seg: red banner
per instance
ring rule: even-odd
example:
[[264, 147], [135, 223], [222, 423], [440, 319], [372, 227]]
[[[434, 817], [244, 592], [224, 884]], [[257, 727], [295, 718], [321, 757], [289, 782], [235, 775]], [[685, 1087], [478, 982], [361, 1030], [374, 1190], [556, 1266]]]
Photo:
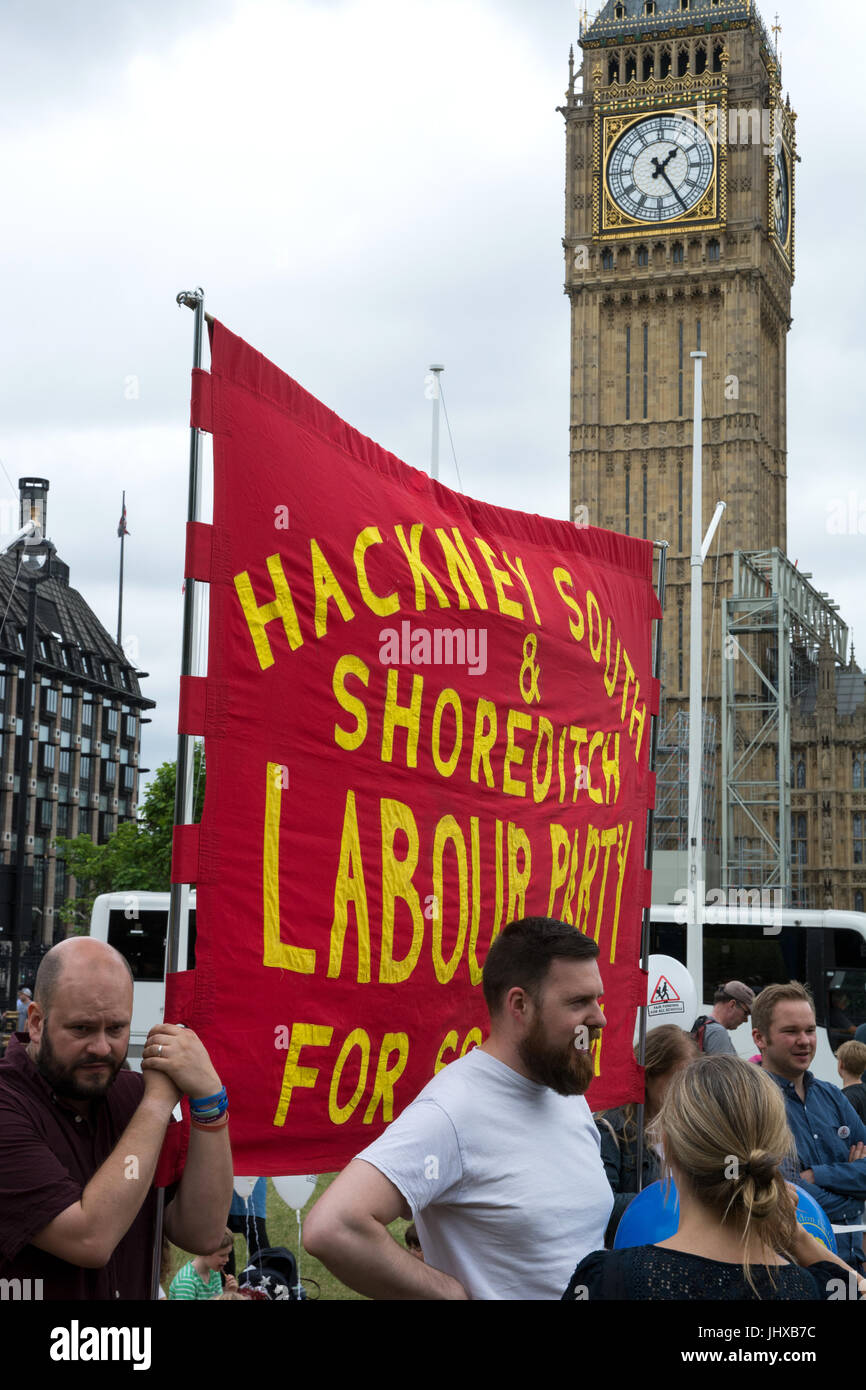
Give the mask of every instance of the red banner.
[[183, 683], [180, 728], [205, 735], [208, 783], [201, 827], [177, 837], [174, 873], [198, 883], [196, 968], [186, 1021], [200, 1030], [229, 1092], [236, 1172], [284, 1174], [335, 1170], [380, 1133], [440, 1067], [483, 1039], [488, 1024], [479, 979], [490, 941], [510, 919], [545, 914], [572, 922], [599, 941], [609, 1024], [598, 1047], [590, 1104], [601, 1107], [639, 1096], [640, 1083], [631, 1048], [635, 1011], [645, 986], [638, 966], [641, 908], [650, 900], [643, 845], [652, 781], [647, 769], [655, 684], [651, 678], [652, 546], [647, 542], [486, 505], [452, 492], [358, 434], [242, 341], [213, 324], [211, 373], [194, 373], [193, 423], [214, 433], [214, 523], [189, 528], [186, 575], [210, 582], [209, 677]]

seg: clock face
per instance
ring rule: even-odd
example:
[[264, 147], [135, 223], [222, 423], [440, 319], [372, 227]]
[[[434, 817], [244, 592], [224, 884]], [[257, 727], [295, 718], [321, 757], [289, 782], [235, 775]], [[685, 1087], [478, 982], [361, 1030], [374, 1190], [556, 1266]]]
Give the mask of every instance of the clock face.
[[629, 217], [645, 223], [664, 223], [688, 214], [700, 201], [712, 184], [716, 162], [714, 145], [706, 133], [691, 117], [679, 112], [662, 112], [641, 119], [627, 129], [613, 147], [607, 165], [607, 181], [610, 192], [619, 209]]
[[783, 146], [779, 144], [776, 149], [774, 175], [774, 188], [773, 213], [776, 236], [781, 246], [787, 247], [790, 223], [790, 200], [787, 156]]

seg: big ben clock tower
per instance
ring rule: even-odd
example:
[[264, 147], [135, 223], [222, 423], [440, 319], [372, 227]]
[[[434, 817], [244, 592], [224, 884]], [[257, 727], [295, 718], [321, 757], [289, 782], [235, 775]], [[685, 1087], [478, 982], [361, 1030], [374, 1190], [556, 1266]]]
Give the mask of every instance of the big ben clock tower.
[[705, 567], [705, 668], [711, 699], [721, 691], [719, 603], [730, 591], [734, 550], [759, 551], [786, 546], [786, 348], [794, 267], [795, 114], [782, 95], [778, 53], [752, 0], [611, 0], [581, 31], [582, 67], [572, 75], [564, 113], [567, 127], [566, 288], [572, 305], [571, 496], [575, 519], [650, 539], [670, 541], [662, 680], [667, 713], [687, 707], [690, 566], [693, 351], [704, 350], [704, 530], [719, 498], [728, 502], [718, 544]]

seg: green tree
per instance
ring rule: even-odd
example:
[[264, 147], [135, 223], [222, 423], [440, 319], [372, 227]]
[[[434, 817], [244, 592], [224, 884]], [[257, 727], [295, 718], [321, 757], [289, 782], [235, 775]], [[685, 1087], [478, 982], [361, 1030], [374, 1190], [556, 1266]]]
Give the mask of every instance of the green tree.
[[[176, 766], [175, 762], [165, 762], [158, 768], [149, 786], [136, 821], [121, 824], [102, 845], [94, 844], [89, 835], [81, 835], [73, 839], [58, 837], [55, 844], [65, 860], [67, 873], [75, 876], [78, 896], [67, 898], [59, 911], [60, 919], [78, 932], [87, 933], [95, 897], [103, 893], [125, 891], [169, 891], [170, 885], [171, 852], [174, 809]], [[200, 819], [205, 787], [204, 747], [198, 743], [195, 747], [193, 771], [194, 802], [193, 821]]]

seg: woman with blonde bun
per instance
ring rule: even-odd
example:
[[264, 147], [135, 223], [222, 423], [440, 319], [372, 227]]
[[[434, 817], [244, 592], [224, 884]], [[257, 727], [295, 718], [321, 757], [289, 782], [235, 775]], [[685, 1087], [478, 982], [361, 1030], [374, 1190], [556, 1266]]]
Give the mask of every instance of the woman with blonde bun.
[[590, 1254], [577, 1267], [563, 1299], [718, 1300], [767, 1299], [814, 1300], [840, 1297], [839, 1287], [851, 1288], [851, 1296], [866, 1292], [866, 1283], [796, 1223], [795, 1194], [785, 1181], [779, 1166], [793, 1152], [783, 1100], [777, 1086], [762, 1071], [737, 1056], [711, 1055], [701, 1057], [673, 1075], [653, 1126], [664, 1148], [664, 1169], [675, 1180], [681, 1214], [677, 1234], [656, 1244]]

